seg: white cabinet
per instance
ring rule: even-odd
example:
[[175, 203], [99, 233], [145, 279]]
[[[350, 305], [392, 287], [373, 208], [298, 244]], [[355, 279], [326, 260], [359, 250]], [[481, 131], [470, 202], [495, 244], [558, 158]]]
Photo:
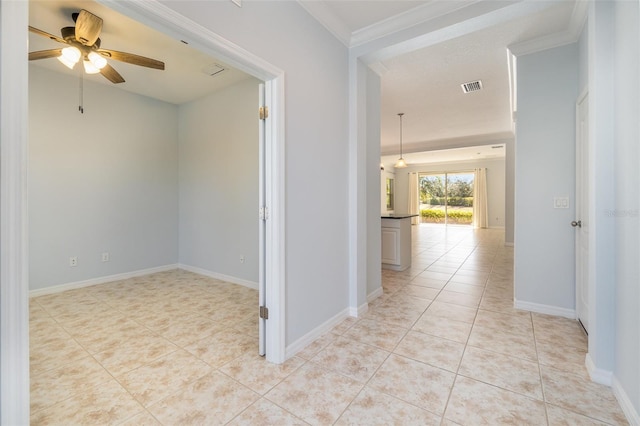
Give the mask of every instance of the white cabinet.
[[395, 228], [388, 228], [382, 227], [382, 263], [385, 263], [395, 265], [400, 265], [400, 230]]
[[382, 243], [381, 254], [382, 268], [403, 271], [411, 266], [411, 215], [399, 216], [391, 216], [382, 216], [381, 243]]

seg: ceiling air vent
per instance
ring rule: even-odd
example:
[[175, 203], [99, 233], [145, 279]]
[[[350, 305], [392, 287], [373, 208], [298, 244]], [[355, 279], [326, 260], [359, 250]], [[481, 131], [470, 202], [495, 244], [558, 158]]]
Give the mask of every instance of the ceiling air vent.
[[225, 69], [225, 68], [218, 64], [214, 63], [204, 66], [203, 71], [204, 73], [209, 75], [210, 76], [214, 76], [226, 70]]
[[461, 85], [462, 89], [464, 93], [468, 93], [481, 90], [482, 88], [482, 82], [479, 80], [475, 81], [469, 82], [462, 84]]

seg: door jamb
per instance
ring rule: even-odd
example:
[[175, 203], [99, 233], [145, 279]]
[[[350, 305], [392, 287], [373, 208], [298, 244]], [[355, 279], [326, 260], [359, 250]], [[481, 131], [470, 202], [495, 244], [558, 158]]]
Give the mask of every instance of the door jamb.
[[[578, 113], [579, 113], [580, 104], [584, 102], [589, 93], [588, 87], [584, 87], [580, 93], [576, 101], [576, 148], [582, 150], [586, 147], [582, 146], [578, 147], [583, 141], [578, 139], [579, 131], [580, 133], [579, 124], [580, 126]], [[578, 315], [578, 293], [577, 270], [576, 271], [575, 296], [575, 315], [581, 326], [587, 331], [584, 325]], [[587, 314], [587, 324], [590, 329], [592, 311], [591, 306], [591, 298], [588, 299]], [[586, 287], [585, 288], [587, 295], [591, 295], [591, 280], [587, 279]], [[582, 162], [582, 153], [579, 159], [576, 155], [576, 170], [582, 166], [578, 161]], [[589, 210], [589, 206], [584, 206], [584, 200], [581, 199], [580, 208]], [[582, 220], [581, 216], [581, 212], [576, 211], [575, 216], [577, 220]], [[581, 185], [587, 185], [587, 192], [589, 189], [589, 182], [582, 182]], [[589, 258], [581, 260], [587, 263], [587, 270], [588, 268]], [[582, 198], [580, 194], [576, 190], [576, 201], [578, 197]], [[580, 248], [576, 243], [576, 255]], [[589, 137], [587, 140], [587, 149], [589, 149]], [[589, 193], [589, 201], [591, 197], [591, 193]], [[589, 128], [587, 127], [586, 131], [589, 132]], [[590, 156], [588, 161], [591, 161]], [[577, 202], [575, 207], [578, 207]], [[590, 226], [589, 222], [587, 225]]]

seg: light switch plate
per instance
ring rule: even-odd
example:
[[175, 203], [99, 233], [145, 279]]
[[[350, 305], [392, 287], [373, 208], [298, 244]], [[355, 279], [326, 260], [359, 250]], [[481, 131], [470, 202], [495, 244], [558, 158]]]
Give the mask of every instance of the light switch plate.
[[554, 208], [557, 209], [568, 209], [569, 207], [569, 198], [567, 197], [554, 197]]

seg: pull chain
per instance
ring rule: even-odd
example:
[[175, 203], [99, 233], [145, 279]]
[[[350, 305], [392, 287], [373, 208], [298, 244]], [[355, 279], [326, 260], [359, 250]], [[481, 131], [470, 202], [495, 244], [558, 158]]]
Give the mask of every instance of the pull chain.
[[83, 86], [84, 74], [82, 68], [80, 68], [79, 77], [79, 111], [82, 115], [84, 113], [83, 100]]

